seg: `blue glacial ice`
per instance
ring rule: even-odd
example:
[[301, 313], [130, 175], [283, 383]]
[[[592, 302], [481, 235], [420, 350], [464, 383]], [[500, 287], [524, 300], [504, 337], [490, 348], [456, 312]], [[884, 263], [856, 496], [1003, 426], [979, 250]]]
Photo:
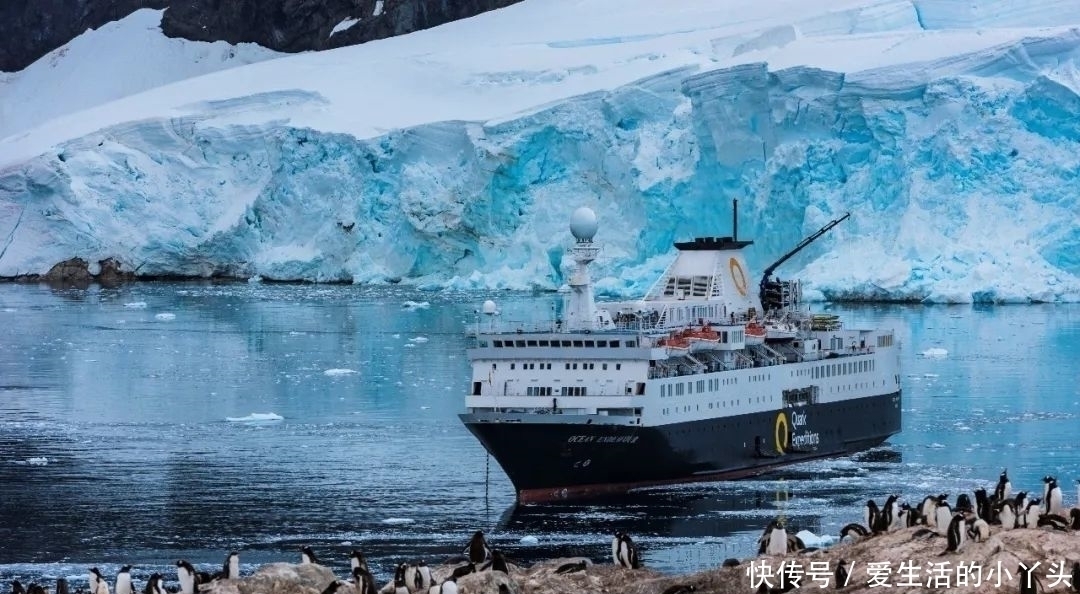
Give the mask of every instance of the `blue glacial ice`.
[[[709, 71], [677, 69], [610, 90], [581, 95], [502, 122], [448, 121], [392, 131], [369, 139], [292, 127], [283, 122], [248, 124], [186, 116], [133, 121], [73, 141], [0, 173], [0, 277], [45, 272], [55, 263], [77, 256], [93, 262], [113, 257], [140, 275], [225, 276], [366, 283], [404, 282], [432, 288], [559, 288], [569, 267], [567, 219], [576, 207], [587, 204], [599, 213], [602, 256], [593, 269], [600, 294], [623, 296], [642, 294], [673, 257], [672, 242], [700, 235], [730, 235], [731, 199], [740, 199], [739, 236], [754, 240], [747, 257], [758, 271], [807, 235], [846, 211], [853, 216], [780, 269], [781, 276], [802, 276], [812, 299], [882, 299], [939, 302], [1080, 301], [1080, 72], [1080, 32], [1076, 30], [930, 63], [888, 67], [848, 75], [800, 66], [771, 71], [763, 62]], [[318, 94], [298, 92], [242, 98], [213, 107], [241, 111], [247, 102], [319, 102]]]

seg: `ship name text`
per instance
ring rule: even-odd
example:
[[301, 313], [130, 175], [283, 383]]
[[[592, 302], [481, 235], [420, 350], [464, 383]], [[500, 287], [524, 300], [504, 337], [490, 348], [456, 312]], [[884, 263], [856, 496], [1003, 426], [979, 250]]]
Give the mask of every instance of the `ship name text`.
[[572, 444], [597, 443], [598, 444], [632, 444], [638, 442], [639, 436], [604, 436], [582, 435], [575, 435], [567, 438], [567, 443]]

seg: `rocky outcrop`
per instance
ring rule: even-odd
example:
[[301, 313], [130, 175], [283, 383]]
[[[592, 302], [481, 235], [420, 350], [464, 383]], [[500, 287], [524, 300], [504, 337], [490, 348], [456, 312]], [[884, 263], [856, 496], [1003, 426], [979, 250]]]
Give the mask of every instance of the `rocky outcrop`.
[[123, 282], [135, 279], [135, 275], [130, 271], [124, 269], [120, 262], [112, 258], [99, 261], [95, 272], [86, 260], [76, 257], [56, 264], [47, 272], [43, 275], [26, 275], [13, 278], [17, 282], [44, 282], [55, 285], [66, 286], [86, 286], [94, 282], [106, 286], [114, 286]]
[[[36, 0], [32, 2], [0, 2], [0, 51], [0, 71], [18, 71], [85, 31], [123, 17], [140, 8], [167, 8], [161, 24], [167, 36], [203, 41], [252, 42], [275, 50], [293, 52], [334, 48], [410, 33], [513, 4], [521, 0], [117, 0]], [[349, 28], [333, 33], [337, 24], [353, 19], [357, 21]]]

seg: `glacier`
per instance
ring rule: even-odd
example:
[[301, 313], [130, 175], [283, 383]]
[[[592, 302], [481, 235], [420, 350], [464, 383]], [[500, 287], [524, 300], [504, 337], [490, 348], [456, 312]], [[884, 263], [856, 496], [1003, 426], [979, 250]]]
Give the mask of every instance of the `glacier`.
[[228, 277], [359, 283], [410, 283], [425, 288], [558, 289], [569, 269], [567, 218], [581, 204], [597, 210], [603, 251], [593, 268], [599, 294], [622, 297], [642, 294], [673, 258], [672, 242], [697, 236], [730, 234], [731, 199], [739, 199], [739, 237], [754, 240], [747, 261], [759, 271], [809, 234], [846, 211], [853, 216], [779, 269], [780, 276], [804, 278], [809, 299], [1012, 303], [1080, 300], [1080, 201], [1070, 185], [1080, 174], [1080, 7], [1068, 2], [989, 2], [970, 7], [947, 1], [738, 2], [724, 8], [694, 0], [666, 12], [644, 1], [588, 0], [557, 8], [538, 0], [414, 34], [339, 50], [273, 58], [139, 92], [60, 116], [0, 140], [0, 277], [43, 273], [62, 260], [78, 256], [94, 264], [111, 257], [141, 276]]

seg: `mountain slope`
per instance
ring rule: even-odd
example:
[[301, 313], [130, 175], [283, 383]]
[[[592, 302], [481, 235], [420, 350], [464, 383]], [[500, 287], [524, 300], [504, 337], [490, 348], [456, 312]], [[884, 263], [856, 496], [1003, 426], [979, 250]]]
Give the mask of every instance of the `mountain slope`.
[[783, 268], [781, 275], [803, 267], [815, 295], [829, 297], [948, 301], [1076, 300], [1080, 298], [1078, 200], [1068, 189], [1077, 172], [1078, 30], [1048, 23], [1080, 23], [1080, 8], [1061, 1], [958, 10], [956, 3], [853, 0], [818, 4], [778, 0], [724, 6], [698, 0], [667, 8], [645, 1], [583, 0], [565, 5], [531, 1], [427, 31], [340, 50], [285, 57], [176, 83], [71, 115], [0, 142], [0, 276], [39, 273], [74, 255], [94, 262], [111, 257], [140, 274], [219, 275], [364, 282], [408, 281], [432, 286], [555, 287], [562, 283], [565, 218], [579, 203], [595, 207], [606, 252], [597, 266], [606, 293], [640, 293], [669, 260], [672, 240], [728, 232], [730, 198], [740, 198], [740, 236], [755, 239], [749, 262], [759, 268], [842, 211], [854, 216]]

